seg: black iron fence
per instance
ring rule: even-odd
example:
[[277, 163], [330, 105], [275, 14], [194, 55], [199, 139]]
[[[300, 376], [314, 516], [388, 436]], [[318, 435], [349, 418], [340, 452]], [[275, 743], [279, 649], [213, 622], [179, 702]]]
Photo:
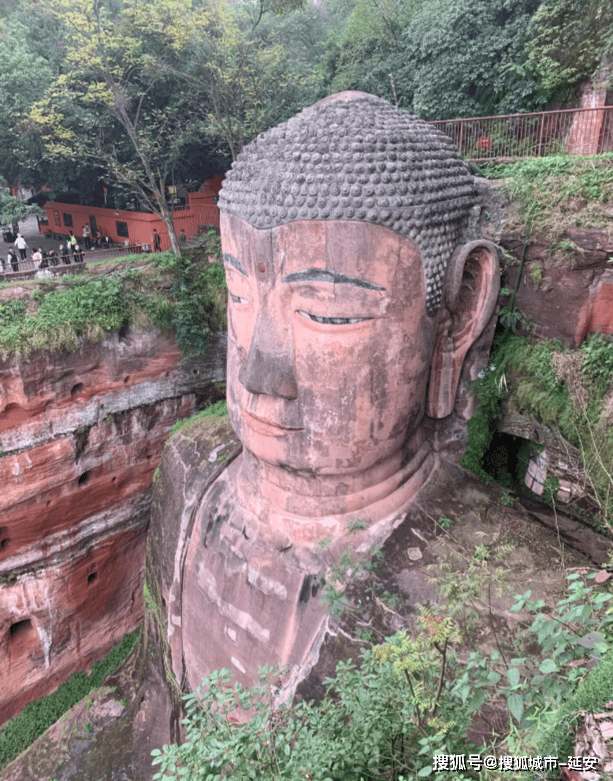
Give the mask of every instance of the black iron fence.
[[431, 123], [452, 138], [464, 158], [475, 162], [496, 161], [509, 161], [530, 157], [537, 157], [561, 154], [590, 155], [613, 151], [613, 106], [593, 108], [582, 108], [534, 113], [435, 121]]

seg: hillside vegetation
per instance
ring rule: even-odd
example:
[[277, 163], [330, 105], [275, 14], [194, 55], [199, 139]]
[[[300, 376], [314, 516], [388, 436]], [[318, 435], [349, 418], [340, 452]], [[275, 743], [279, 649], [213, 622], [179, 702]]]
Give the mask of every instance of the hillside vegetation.
[[0, 290], [0, 356], [5, 359], [10, 356], [25, 357], [33, 350], [74, 350], [83, 339], [98, 341], [110, 333], [129, 327], [139, 328], [150, 327], [175, 331], [177, 344], [185, 355], [203, 355], [206, 351], [208, 334], [225, 328], [225, 275], [221, 263], [209, 261], [208, 249], [217, 249], [218, 241], [216, 234], [210, 233], [207, 246], [199, 252], [189, 252], [180, 258], [170, 252], [150, 255], [139, 255], [87, 264], [83, 273], [3, 284]]

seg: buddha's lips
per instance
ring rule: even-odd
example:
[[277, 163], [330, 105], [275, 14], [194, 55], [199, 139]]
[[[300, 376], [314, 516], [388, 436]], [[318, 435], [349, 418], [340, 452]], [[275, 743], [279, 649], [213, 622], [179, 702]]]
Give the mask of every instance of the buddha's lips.
[[265, 436], [269, 436], [278, 437], [287, 435], [292, 432], [304, 430], [302, 428], [290, 427], [285, 427], [254, 415], [243, 409], [241, 411], [244, 418], [249, 427], [258, 434]]

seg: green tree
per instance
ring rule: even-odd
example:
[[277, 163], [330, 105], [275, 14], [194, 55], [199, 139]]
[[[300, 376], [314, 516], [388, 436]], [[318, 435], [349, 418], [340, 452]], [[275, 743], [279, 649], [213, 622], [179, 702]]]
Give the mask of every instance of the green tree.
[[397, 78], [399, 66], [405, 57], [404, 33], [409, 27], [425, 0], [357, 0], [348, 7], [346, 0], [328, 3], [327, 14], [331, 19], [331, 28], [322, 64], [327, 91], [355, 89], [373, 93], [409, 109], [411, 101], [410, 87], [412, 82]]
[[180, 66], [164, 63], [184, 85], [185, 90], [202, 123], [201, 127], [206, 136], [226, 148], [234, 160], [243, 146], [259, 133], [278, 123], [306, 105], [314, 94], [316, 76], [314, 67], [305, 57], [293, 56], [280, 20], [301, 9], [303, 0], [287, 0], [271, 3], [262, 1], [253, 5], [222, 3], [213, 4], [192, 16], [191, 35], [188, 40], [175, 39], [172, 43], [172, 55], [180, 58]]
[[68, 31], [65, 40], [66, 53], [62, 70], [41, 101], [34, 105], [29, 114], [30, 127], [37, 130], [50, 160], [70, 161], [104, 170], [106, 175], [138, 195], [140, 201], [166, 223], [173, 250], [179, 254], [172, 213], [167, 197], [167, 187], [173, 167], [180, 157], [185, 144], [192, 140], [196, 129], [192, 115], [172, 73], [158, 67], [157, 50], [189, 39], [194, 15], [190, 0], [133, 0], [104, 4], [91, 0], [49, 0], [47, 7]]
[[539, 4], [537, 0], [354, 0], [343, 31], [330, 34], [323, 66], [328, 89], [360, 89], [374, 93], [424, 118], [438, 119], [533, 110], [542, 104], [538, 77], [524, 67], [527, 57], [525, 49], [528, 25]]
[[538, 0], [433, 0], [423, 5], [410, 28], [405, 31], [406, 46], [404, 64], [399, 66], [397, 79], [412, 84], [412, 110], [422, 118], [437, 119], [510, 113], [533, 110], [541, 106], [538, 79], [525, 70], [517, 71], [526, 61], [525, 47], [528, 25], [538, 6]]
[[18, 132], [21, 121], [35, 101], [45, 92], [52, 78], [52, 72], [47, 60], [29, 50], [28, 39], [29, 30], [22, 24], [14, 20], [1, 20], [0, 26], [0, 173], [8, 182], [30, 184], [29, 171], [23, 167], [16, 151]]
[[278, 10], [286, 14], [301, 5], [301, 0], [263, 0], [253, 5], [207, 4], [194, 0], [49, 0], [46, 6], [64, 30], [65, 57], [60, 72], [44, 96], [29, 112], [29, 126], [43, 146], [47, 164], [70, 164], [104, 171], [105, 178], [118, 182], [165, 222], [174, 252], [179, 252], [167, 190], [178, 171], [187, 169], [180, 161], [204, 142], [209, 152], [215, 143], [236, 156], [246, 141], [302, 106], [303, 96], [313, 82], [313, 72], [302, 59], [299, 69], [293, 67], [278, 32], [270, 21]]
[[18, 222], [24, 220], [31, 215], [41, 216], [44, 214], [37, 204], [28, 205], [18, 198], [11, 196], [9, 190], [5, 187], [0, 185], [0, 225], [6, 225], [11, 224], [16, 231]]
[[539, 72], [546, 95], [550, 96], [560, 91], [567, 92], [583, 77], [592, 76], [613, 54], [613, 4], [608, 0], [544, 0], [535, 14], [530, 27], [530, 40], [528, 44], [529, 64]]

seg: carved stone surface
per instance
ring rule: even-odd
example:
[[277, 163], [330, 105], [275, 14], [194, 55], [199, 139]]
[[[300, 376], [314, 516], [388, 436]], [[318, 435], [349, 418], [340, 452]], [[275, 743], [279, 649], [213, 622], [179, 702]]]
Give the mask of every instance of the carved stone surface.
[[[342, 93], [325, 100], [263, 136], [243, 151], [224, 183], [220, 201], [222, 241], [229, 290], [228, 405], [230, 421], [245, 449], [216, 480], [201, 479], [198, 492], [186, 491], [180, 465], [162, 478], [169, 491], [163, 506], [175, 506], [173, 517], [162, 514], [161, 523], [175, 529], [169, 554], [153, 539], [155, 559], [175, 562], [162, 571], [173, 669], [177, 678], [193, 688], [216, 667], [230, 667], [244, 684], [254, 683], [258, 665], [281, 662], [290, 668], [283, 692], [289, 695], [316, 662], [328, 619], [316, 596], [317, 579], [329, 560], [349, 548], [365, 554], [396, 528], [437, 464], [459, 421], [471, 413], [456, 395], [465, 362], [471, 375], [481, 367], [487, 345], [480, 343], [477, 360], [468, 353], [479, 338], [489, 339], [499, 283], [496, 247], [475, 237], [477, 189], [447, 139], [377, 98], [359, 93]], [[329, 554], [322, 554], [318, 543], [327, 539]], [[346, 533], [351, 524], [361, 529], [354, 536]]]
[[262, 134], [243, 151], [226, 177], [220, 197], [219, 209], [236, 216], [258, 229], [270, 228], [296, 221], [351, 220], [381, 225], [409, 238], [420, 248], [426, 273], [427, 314], [434, 314], [441, 302], [446, 265], [466, 226], [468, 211], [478, 202], [475, 185], [451, 140], [427, 122], [400, 111], [375, 96], [357, 92], [346, 92], [321, 101], [284, 123]]

